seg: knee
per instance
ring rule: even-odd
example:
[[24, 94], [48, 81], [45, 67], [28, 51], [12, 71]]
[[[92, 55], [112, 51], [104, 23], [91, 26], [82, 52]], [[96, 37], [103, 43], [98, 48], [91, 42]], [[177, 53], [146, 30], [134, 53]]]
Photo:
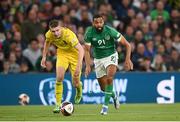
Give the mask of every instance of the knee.
[[64, 76], [57, 76], [56, 78], [57, 82], [62, 82], [64, 80]]

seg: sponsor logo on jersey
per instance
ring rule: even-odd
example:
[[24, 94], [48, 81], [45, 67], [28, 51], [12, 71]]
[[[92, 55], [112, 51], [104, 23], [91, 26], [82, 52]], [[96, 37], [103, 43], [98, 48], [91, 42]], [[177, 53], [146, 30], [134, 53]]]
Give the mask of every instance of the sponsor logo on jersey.
[[91, 40], [95, 41], [98, 39], [94, 38]]

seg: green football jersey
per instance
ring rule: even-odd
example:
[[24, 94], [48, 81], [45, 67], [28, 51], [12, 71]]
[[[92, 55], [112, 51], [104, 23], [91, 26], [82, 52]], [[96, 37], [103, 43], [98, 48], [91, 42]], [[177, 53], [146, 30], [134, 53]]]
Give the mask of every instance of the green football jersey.
[[115, 45], [115, 41], [116, 41], [120, 38], [121, 34], [113, 28], [106, 25], [104, 25], [103, 30], [102, 32], [97, 32], [95, 28], [92, 26], [87, 28], [87, 29], [85, 33], [84, 39], [86, 44], [88, 44], [92, 46], [93, 50], [93, 56], [94, 58], [99, 59], [107, 57], [116, 52]]

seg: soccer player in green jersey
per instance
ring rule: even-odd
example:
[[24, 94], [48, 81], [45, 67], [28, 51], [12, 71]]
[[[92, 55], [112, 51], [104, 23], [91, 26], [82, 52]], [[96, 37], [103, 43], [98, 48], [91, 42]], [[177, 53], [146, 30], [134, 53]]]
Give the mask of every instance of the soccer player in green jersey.
[[85, 59], [86, 65], [85, 74], [87, 77], [91, 70], [90, 63], [90, 50], [91, 46], [93, 49], [93, 53], [95, 68], [96, 76], [98, 80], [101, 89], [104, 93], [105, 94], [105, 98], [103, 106], [101, 112], [102, 115], [106, 115], [108, 110], [108, 106], [111, 96], [113, 99], [115, 108], [118, 109], [119, 107], [119, 102], [118, 95], [116, 95], [113, 91], [113, 78], [116, 72], [118, 63], [118, 55], [115, 46], [115, 41], [117, 41], [126, 47], [125, 68], [127, 70], [132, 70], [133, 68], [133, 64], [130, 59], [131, 55], [131, 47], [128, 41], [117, 31], [113, 28], [106, 25], [104, 25], [104, 20], [102, 16], [98, 14], [93, 17], [93, 19], [92, 26], [87, 28], [84, 38], [85, 42]]

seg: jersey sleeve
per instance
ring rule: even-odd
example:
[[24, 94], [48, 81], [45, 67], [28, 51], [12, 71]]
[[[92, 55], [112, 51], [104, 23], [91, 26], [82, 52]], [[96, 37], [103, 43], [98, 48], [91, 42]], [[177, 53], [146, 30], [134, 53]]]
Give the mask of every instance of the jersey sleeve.
[[87, 28], [85, 34], [84, 33], [84, 38], [85, 44], [91, 45], [90, 30], [90, 28]]
[[47, 32], [46, 32], [45, 36], [46, 40], [45, 41], [49, 43], [49, 41], [50, 43], [52, 39], [51, 38], [50, 31], [49, 31]]
[[77, 45], [79, 42], [76, 35], [71, 31], [69, 29], [67, 36], [67, 40], [69, 44], [73, 47]]
[[110, 31], [111, 35], [115, 40], [120, 41], [121, 39], [121, 33], [120, 33], [116, 30], [114, 28], [110, 28]]

